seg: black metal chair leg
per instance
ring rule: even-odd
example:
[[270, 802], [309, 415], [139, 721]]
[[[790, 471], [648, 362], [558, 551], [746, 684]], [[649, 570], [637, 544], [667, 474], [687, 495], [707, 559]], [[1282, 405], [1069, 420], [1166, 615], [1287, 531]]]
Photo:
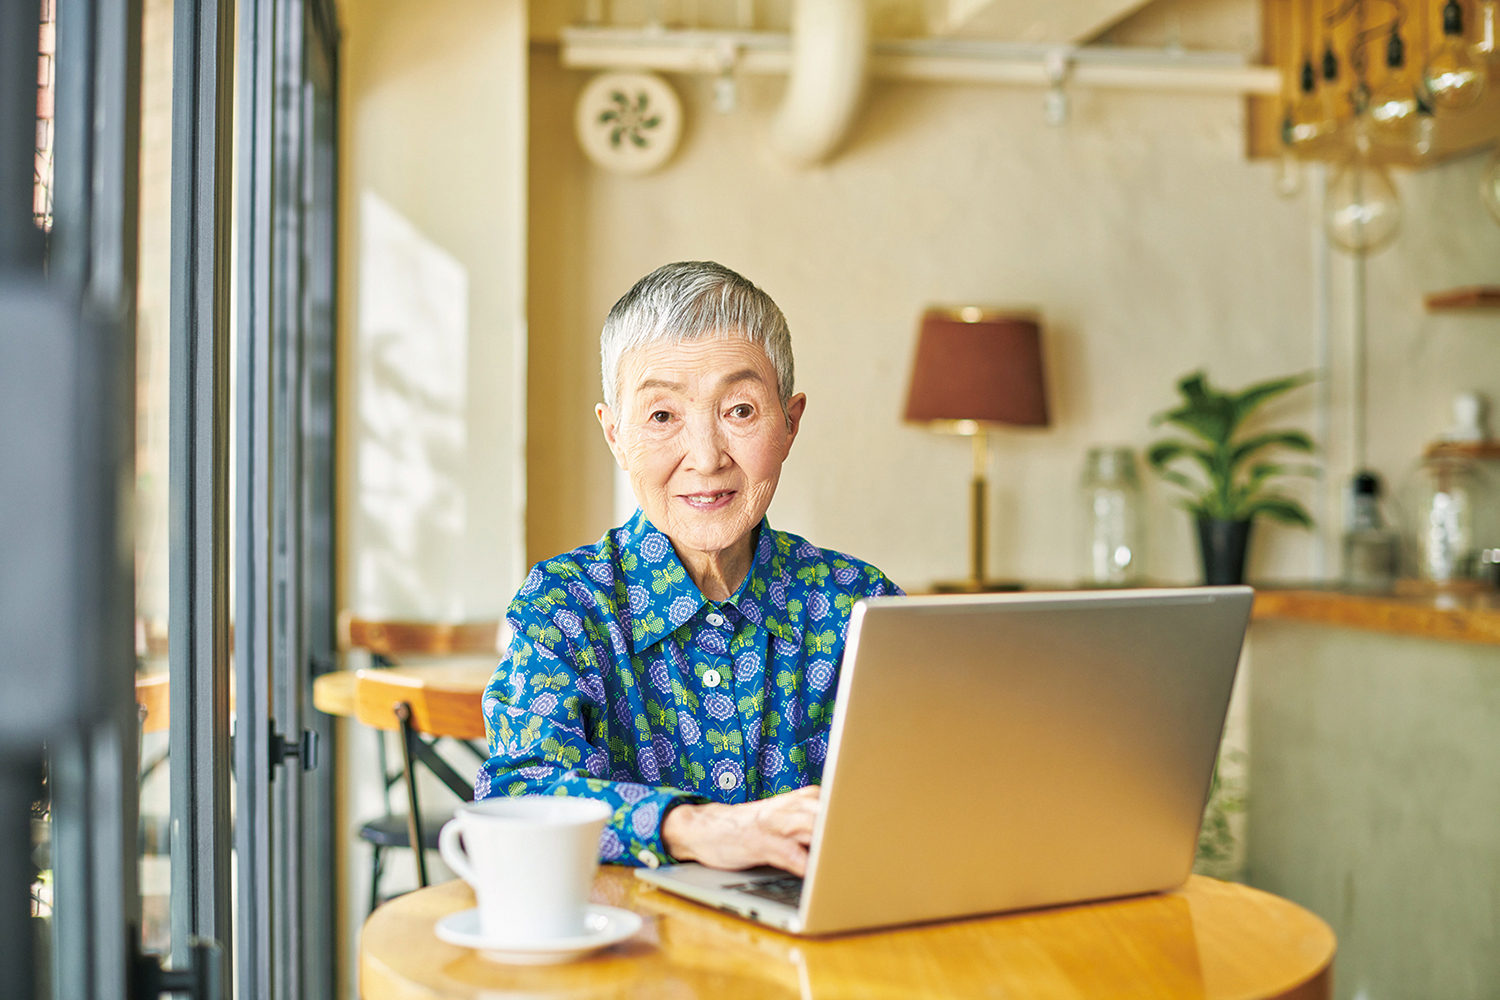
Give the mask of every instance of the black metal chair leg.
[[383, 849], [377, 845], [372, 845], [372, 857], [371, 880], [369, 912], [372, 913], [379, 903], [379, 884], [382, 873]]
[[408, 804], [408, 833], [416, 864], [419, 886], [425, 888], [429, 885], [422, 836], [415, 767], [415, 753], [413, 743], [417, 736], [411, 724], [411, 708], [408, 702], [400, 702], [394, 708], [394, 713], [400, 722], [401, 732], [401, 745]]

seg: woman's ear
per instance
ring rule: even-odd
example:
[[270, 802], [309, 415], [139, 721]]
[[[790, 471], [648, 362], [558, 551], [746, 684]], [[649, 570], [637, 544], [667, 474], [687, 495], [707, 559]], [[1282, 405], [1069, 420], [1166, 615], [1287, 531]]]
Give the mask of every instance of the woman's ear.
[[800, 422], [805, 411], [807, 398], [805, 393], [798, 393], [789, 400], [785, 408], [788, 432], [787, 449], [789, 450], [797, 435], [800, 428]]
[[604, 437], [619, 467], [623, 470], [628, 470], [625, 458], [617, 436], [618, 426], [616, 418], [611, 409], [605, 403], [598, 403], [596, 407], [596, 416], [600, 423]]

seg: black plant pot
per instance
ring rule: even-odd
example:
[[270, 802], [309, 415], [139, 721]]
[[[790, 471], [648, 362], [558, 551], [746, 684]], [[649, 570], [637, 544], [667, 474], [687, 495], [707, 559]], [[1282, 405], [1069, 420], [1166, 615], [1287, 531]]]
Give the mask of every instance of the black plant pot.
[[1247, 550], [1253, 521], [1249, 520], [1237, 521], [1200, 517], [1197, 520], [1201, 562], [1205, 585], [1236, 585], [1244, 582]]

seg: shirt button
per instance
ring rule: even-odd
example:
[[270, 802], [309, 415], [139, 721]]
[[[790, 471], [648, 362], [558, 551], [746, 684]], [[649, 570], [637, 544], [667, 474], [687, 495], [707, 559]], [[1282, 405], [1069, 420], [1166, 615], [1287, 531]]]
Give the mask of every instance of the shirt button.
[[738, 778], [733, 772], [729, 771], [722, 772], [717, 780], [717, 784], [720, 789], [726, 791], [734, 789], [738, 783]]
[[716, 613], [711, 613], [706, 616], [707, 623], [715, 627], [719, 627], [724, 625], [725, 619], [720, 615]]
[[717, 688], [720, 684], [722, 680], [721, 674], [715, 669], [710, 668], [703, 673], [702, 682], [707, 688]]
[[659, 867], [660, 862], [656, 855], [648, 849], [643, 849], [637, 855], [637, 859], [646, 867], [652, 869]]

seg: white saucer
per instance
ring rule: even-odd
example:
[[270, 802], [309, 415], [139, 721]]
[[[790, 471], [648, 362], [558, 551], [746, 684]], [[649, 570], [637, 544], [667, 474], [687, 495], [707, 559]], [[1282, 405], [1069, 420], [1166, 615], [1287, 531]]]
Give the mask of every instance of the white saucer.
[[434, 929], [437, 937], [445, 942], [478, 950], [489, 960], [510, 964], [544, 965], [566, 962], [625, 940], [637, 933], [642, 925], [642, 918], [634, 912], [604, 905], [589, 904], [585, 917], [586, 932], [582, 935], [528, 944], [510, 944], [485, 938], [480, 929], [478, 908], [472, 908], [453, 913], [439, 920]]

